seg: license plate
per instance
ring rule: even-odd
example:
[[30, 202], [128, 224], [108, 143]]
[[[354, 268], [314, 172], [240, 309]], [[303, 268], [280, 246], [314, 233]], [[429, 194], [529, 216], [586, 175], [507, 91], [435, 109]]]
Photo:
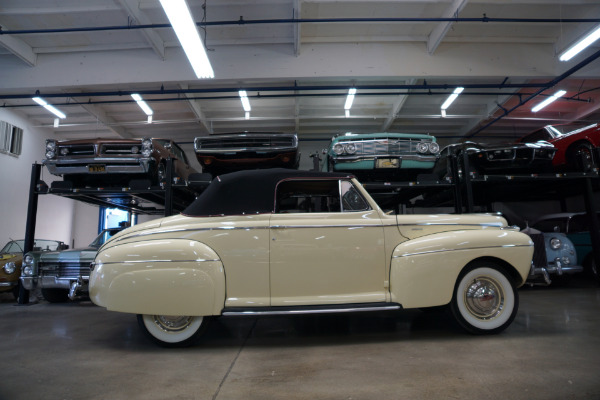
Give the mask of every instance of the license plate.
[[375, 167], [379, 169], [380, 168], [384, 169], [387, 168], [399, 168], [400, 166], [400, 159], [398, 158], [378, 158], [380, 159], [376, 159], [376, 163]]
[[105, 165], [93, 164], [88, 166], [88, 171], [91, 173], [99, 173], [106, 172], [106, 167]]

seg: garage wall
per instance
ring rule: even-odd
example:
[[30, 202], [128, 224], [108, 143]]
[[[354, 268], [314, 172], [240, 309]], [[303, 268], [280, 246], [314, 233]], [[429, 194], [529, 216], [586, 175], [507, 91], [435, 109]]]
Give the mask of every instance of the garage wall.
[[[23, 129], [22, 154], [17, 157], [0, 153], [0, 187], [2, 191], [2, 197], [0, 211], [0, 219], [2, 227], [0, 231], [0, 247], [11, 239], [24, 239], [32, 164], [37, 161], [41, 163], [44, 153], [45, 140], [52, 134], [41, 129], [33, 127], [31, 123], [18, 113], [4, 109], [0, 109], [0, 120], [7, 122]], [[68, 199], [49, 195], [39, 196], [36, 232], [36, 238], [53, 239], [70, 243], [74, 201]], [[43, 179], [49, 184], [55, 178], [43, 169]]]

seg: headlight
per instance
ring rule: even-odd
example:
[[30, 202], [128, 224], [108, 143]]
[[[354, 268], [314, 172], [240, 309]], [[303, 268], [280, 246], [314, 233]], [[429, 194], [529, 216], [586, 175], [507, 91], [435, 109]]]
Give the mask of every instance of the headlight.
[[152, 140], [153, 139], [147, 138], [143, 138], [142, 141], [142, 150], [141, 152], [144, 157], [149, 157], [151, 154], [153, 149]]
[[436, 142], [433, 142], [429, 143], [429, 151], [434, 154], [437, 154], [439, 151], [439, 146]]
[[32, 276], [33, 274], [33, 268], [30, 266], [25, 266], [22, 270], [22, 275], [25, 276]]
[[336, 143], [333, 147], [333, 151], [336, 155], [340, 155], [344, 153], [344, 147], [342, 144], [338, 143]]
[[33, 264], [34, 259], [33, 258], [31, 255], [25, 255], [23, 262], [25, 265], [29, 265]]
[[429, 148], [428, 144], [425, 142], [419, 142], [417, 145], [417, 152], [423, 154], [427, 152]]
[[49, 151], [55, 151], [56, 149], [56, 141], [50, 139], [46, 141], [46, 150]]
[[550, 241], [550, 246], [553, 250], [557, 250], [562, 247], [561, 246], [562, 244], [560, 239], [556, 238], [552, 238]]
[[344, 146], [345, 150], [348, 154], [355, 154], [357, 150], [356, 145], [353, 143], [349, 143]]
[[45, 156], [46, 154], [46, 158], [50, 159], [55, 157], [55, 152], [53, 151], [46, 151]]
[[134, 145], [131, 149], [132, 154], [137, 154], [139, 151], [139, 147], [135, 146]]
[[14, 262], [9, 262], [4, 265], [4, 271], [9, 275], [14, 273], [16, 269], [16, 266]]

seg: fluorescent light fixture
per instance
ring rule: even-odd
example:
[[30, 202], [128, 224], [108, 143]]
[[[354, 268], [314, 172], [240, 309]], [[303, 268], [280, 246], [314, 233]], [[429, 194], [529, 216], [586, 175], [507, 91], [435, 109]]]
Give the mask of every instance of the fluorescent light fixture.
[[446, 117], [447, 115], [447, 114], [445, 109], [441, 109], [441, 115], [442, 117]]
[[357, 91], [356, 88], [350, 88], [348, 92], [348, 93], [344, 107], [345, 110], [350, 110], [352, 106], [356, 92]]
[[600, 38], [600, 26], [599, 26], [591, 32], [576, 43], [560, 55], [559, 58], [560, 61], [568, 61]]
[[140, 108], [144, 111], [147, 116], [149, 116], [153, 115], [153, 111], [148, 105], [141, 97], [139, 94], [135, 93], [130, 95], [137, 103]]
[[345, 109], [345, 117], [348, 118], [350, 117], [350, 111], [349, 109]]
[[245, 111], [247, 112], [251, 111], [251, 108], [248, 97], [247, 96], [247, 92], [244, 90], [240, 90], [239, 93], [240, 98], [242, 103], [242, 105]]
[[562, 90], [560, 90], [553, 95], [537, 105], [530, 110], [535, 113], [535, 112], [539, 111], [547, 106], [559, 98], [566, 94], [566, 91]]
[[464, 87], [457, 87], [454, 91], [441, 106], [441, 110], [445, 110], [455, 101], [458, 96], [464, 89]]
[[247, 111], [245, 113], [245, 119], [248, 120], [250, 119], [250, 113], [251, 112]]
[[214, 78], [214, 73], [205, 49], [185, 0], [159, 0], [169, 20], [196, 75], [198, 79], [205, 78]]
[[39, 97], [33, 97], [32, 100], [33, 100], [40, 105], [58, 117], [63, 119], [67, 116], [62, 112], [53, 106], [47, 103], [46, 101]]

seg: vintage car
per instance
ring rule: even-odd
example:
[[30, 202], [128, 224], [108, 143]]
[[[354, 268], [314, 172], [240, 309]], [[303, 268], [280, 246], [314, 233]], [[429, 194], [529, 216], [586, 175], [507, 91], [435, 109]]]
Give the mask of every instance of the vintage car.
[[358, 134], [347, 133], [333, 138], [328, 148], [325, 167], [328, 171], [352, 173], [362, 180], [397, 179], [412, 177], [419, 173], [428, 172], [433, 168], [439, 152], [439, 147], [434, 136], [422, 134], [392, 133], [380, 133]]
[[45, 300], [52, 303], [64, 302], [73, 298], [78, 294], [87, 293], [90, 265], [101, 245], [124, 228], [110, 228], [102, 231], [92, 242], [88, 247], [79, 249], [62, 250], [46, 252], [35, 251], [29, 252], [23, 257], [23, 266], [20, 279], [25, 289], [30, 290], [41, 288], [41, 292]]
[[[458, 176], [462, 176], [464, 169], [464, 154], [468, 156], [469, 171], [478, 174], [531, 173], [548, 172], [552, 170], [552, 162], [556, 149], [552, 144], [542, 141], [534, 143], [498, 144], [489, 144], [477, 143], [468, 141], [447, 146], [440, 152], [440, 156], [433, 169], [433, 173], [440, 178], [452, 177], [452, 164], [457, 166]], [[456, 157], [456, 164], [453, 164], [452, 157]]]
[[533, 250], [531, 239], [506, 223], [499, 215], [391, 215], [384, 213], [354, 177], [348, 174], [277, 169], [236, 172], [216, 177], [209, 186], [181, 215], [155, 220], [124, 230], [102, 246], [93, 263], [90, 278], [90, 298], [96, 304], [113, 311], [137, 314], [141, 328], [162, 346], [182, 346], [194, 343], [214, 316], [277, 315], [372, 311], [435, 307], [448, 304], [459, 324], [469, 332], [479, 334], [500, 332], [512, 323], [518, 308], [518, 287], [524, 284], [530, 268]]
[[584, 268], [577, 263], [578, 259], [573, 242], [563, 233], [557, 232], [543, 232], [530, 226], [521, 231], [530, 236], [534, 244], [534, 253], [531, 268], [527, 283], [548, 285], [552, 283], [552, 280], [560, 280], [565, 277], [569, 277], [573, 274], [583, 272]]
[[52, 139], [46, 140], [45, 158], [42, 162], [52, 174], [62, 176], [64, 180], [72, 183], [74, 187], [97, 186], [105, 187], [129, 185], [132, 180], [139, 179], [149, 180], [151, 185], [159, 185], [164, 183], [166, 179], [167, 159], [173, 159], [173, 182], [186, 182], [190, 174], [197, 173], [190, 165], [184, 152], [177, 144], [170, 140], [150, 138], [141, 139], [87, 139], [60, 141]]
[[[22, 266], [24, 247], [24, 240], [10, 240], [0, 251], [0, 292], [12, 291], [15, 298], [17, 298], [19, 289], [18, 286]], [[33, 245], [35, 250], [42, 251], [53, 251], [65, 249], [69, 247], [60, 241], [39, 239], [35, 239]]]
[[298, 151], [298, 139], [296, 134], [257, 132], [245, 132], [241, 133], [217, 134], [208, 136], [196, 137], [194, 141], [194, 148], [197, 158], [205, 173], [209, 173], [215, 176], [220, 174], [248, 169], [264, 169], [280, 167], [285, 168], [298, 169], [300, 155]]
[[[548, 232], [552, 234], [556, 234], [560, 233], [566, 235], [574, 247], [578, 259], [591, 276], [592, 275], [600, 284], [600, 277], [598, 269], [594, 262], [592, 242], [590, 233], [591, 227], [590, 216], [586, 213], [559, 213], [546, 215], [540, 218], [531, 225], [542, 232]], [[600, 221], [600, 212], [597, 217]]]
[[582, 171], [586, 172], [600, 165], [595, 155], [600, 147], [600, 128], [597, 124], [593, 124], [581, 127], [577, 125], [549, 125], [535, 131], [518, 140], [522, 143], [533, 143], [543, 140], [551, 143], [556, 147], [557, 151], [553, 160], [553, 164], [556, 169], [560, 170], [564, 169]]

